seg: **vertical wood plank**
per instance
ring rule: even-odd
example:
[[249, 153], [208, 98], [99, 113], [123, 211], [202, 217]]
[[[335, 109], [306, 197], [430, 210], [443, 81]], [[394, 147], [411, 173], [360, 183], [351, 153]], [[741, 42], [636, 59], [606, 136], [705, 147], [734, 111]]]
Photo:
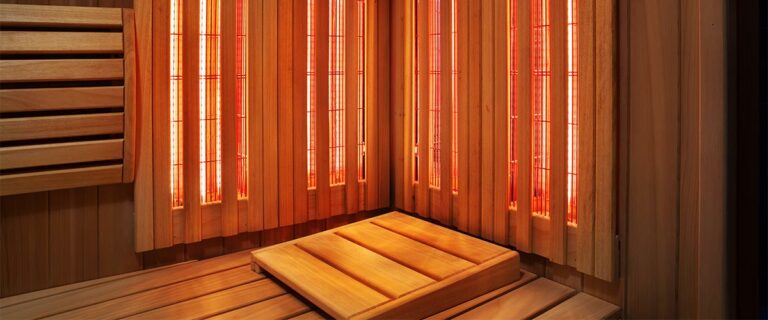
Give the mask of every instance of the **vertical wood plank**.
[[508, 34], [510, 27], [508, 22], [509, 8], [509, 0], [495, 0], [494, 5], [494, 25], [495, 33], [494, 38], [495, 42], [494, 57], [494, 130], [494, 155], [493, 160], [494, 194], [493, 208], [494, 222], [493, 240], [498, 243], [505, 244], [509, 243], [509, 168], [508, 170], [510, 144], [509, 139], [509, 121], [510, 117], [509, 110], [509, 51]]
[[137, 88], [138, 83], [137, 78], [137, 57], [135, 19], [134, 10], [127, 9], [123, 9], [123, 52], [124, 56], [123, 60], [124, 66], [124, 127], [123, 160], [123, 182], [128, 183], [133, 182], [135, 177], [135, 168], [137, 125]]
[[416, 96], [416, 87], [417, 83], [415, 70], [418, 63], [416, 55], [417, 36], [416, 33], [417, 22], [416, 1], [403, 4], [403, 23], [404, 27], [403, 34], [404, 49], [403, 56], [403, 126], [402, 130], [403, 134], [403, 167], [404, 177], [402, 182], [403, 188], [403, 205], [404, 209], [411, 212], [416, 211], [414, 189], [414, 185], [417, 178], [415, 175], [416, 164], [414, 155], [417, 152], [413, 143], [418, 132], [415, 132], [416, 111], [418, 107], [418, 102]]
[[[596, 183], [595, 218], [595, 276], [603, 280], [612, 281], [616, 273], [616, 262], [615, 258], [616, 248], [615, 229], [616, 203], [617, 199], [616, 190], [617, 146], [616, 105], [617, 80], [615, 71], [617, 52], [615, 43], [616, 27], [616, 11], [615, 0], [597, 2], [596, 9], [596, 38], [601, 40], [596, 42], [596, 59], [601, 62], [596, 66], [596, 123], [595, 128], [596, 164], [595, 179]], [[672, 178], [678, 175], [666, 176], [664, 178]], [[676, 194], [672, 192], [667, 196]], [[678, 154], [674, 151], [670, 154]], [[675, 45], [672, 49], [679, 46]]]
[[154, 209], [153, 204], [154, 200], [153, 177], [153, 112], [153, 85], [154, 81], [153, 70], [153, 9], [152, 1], [137, 1], [134, 8], [136, 20], [137, 50], [137, 77], [138, 81], [136, 117], [137, 121], [136, 154], [134, 191], [136, 212], [135, 221], [135, 243], [137, 252], [150, 250], [154, 248]]
[[356, 213], [359, 207], [358, 190], [358, 132], [357, 109], [358, 105], [357, 72], [358, 51], [357, 38], [358, 33], [357, 28], [357, 0], [348, 0], [344, 2], [345, 18], [344, 34], [345, 48], [345, 74], [344, 82], [345, 86], [345, 134], [344, 132], [345, 144], [345, 182], [346, 202], [345, 206], [347, 214]]
[[278, 215], [278, 114], [278, 57], [278, 5], [277, 0], [265, 0], [263, 16], [264, 44], [263, 50], [264, 60], [262, 77], [264, 77], [263, 88], [264, 103], [263, 101], [264, 155], [263, 172], [264, 180], [264, 229], [276, 228], [279, 224]]
[[318, 219], [324, 219], [330, 217], [330, 194], [329, 125], [328, 111], [329, 105], [329, 80], [328, 76], [329, 70], [328, 60], [329, 52], [329, 0], [316, 0], [317, 16], [315, 29], [316, 33], [316, 59], [317, 85], [316, 90], [317, 94], [316, 107], [317, 111], [316, 116], [316, 150], [317, 194], [316, 198], [317, 202], [317, 213]]
[[264, 196], [265, 192], [263, 167], [264, 161], [264, 100], [264, 43], [264, 1], [249, 1], [248, 9], [248, 72], [249, 77], [248, 86], [249, 90], [248, 99], [248, 118], [249, 134], [248, 165], [249, 169], [248, 180], [248, 231], [261, 231], [264, 226]]
[[307, 163], [307, 124], [306, 120], [307, 104], [307, 0], [293, 0], [293, 7], [293, 83], [294, 87], [293, 94], [293, 113], [294, 117], [293, 128], [294, 135], [293, 148], [294, 176], [293, 186], [294, 204], [294, 224], [304, 223], [308, 220]]
[[595, 45], [594, 22], [594, 0], [580, 0], [578, 11], [578, 86], [579, 90], [578, 113], [579, 136], [578, 141], [578, 191], [577, 208], [578, 216], [577, 237], [578, 241], [577, 250], [576, 268], [581, 272], [588, 274], [594, 274], [594, 253], [595, 181], [595, 147], [594, 143], [595, 113], [595, 83], [594, 79], [595, 69], [594, 49]]
[[98, 226], [97, 207], [97, 187], [82, 188], [59, 190], [49, 192], [49, 264], [50, 286], [58, 286], [96, 278], [98, 274], [98, 251], [97, 230]]
[[531, 82], [532, 76], [530, 59], [532, 49], [530, 44], [531, 38], [531, 0], [518, 0], [517, 21], [517, 35], [518, 77], [520, 81], [518, 85], [518, 133], [517, 131], [519, 161], [518, 165], [519, 171], [517, 184], [518, 188], [518, 205], [516, 215], [515, 245], [517, 249], [527, 253], [532, 251], [531, 192], [531, 181], [532, 149], [531, 145], [532, 137], [532, 120], [531, 99], [532, 89]]
[[[153, 66], [151, 78], [157, 80], [152, 82], [153, 91], [152, 98], [152, 156], [153, 162], [152, 167], [154, 215], [153, 220], [154, 228], [154, 249], [172, 246], [173, 242], [173, 223], [171, 210], [172, 204], [171, 200], [170, 175], [170, 128], [171, 124], [170, 105], [170, 22], [170, 1], [153, 1], [152, 10], [153, 29], [152, 33], [152, 55]], [[140, 192], [137, 196], [142, 195], [137, 199], [145, 199], [145, 192]], [[145, 204], [142, 208], [146, 208]]]
[[404, 2], [396, 1], [391, 4], [392, 8], [392, 40], [391, 46], [392, 53], [390, 69], [392, 85], [391, 90], [392, 95], [391, 114], [391, 123], [393, 138], [392, 155], [390, 159], [393, 168], [394, 198], [394, 207], [410, 211], [406, 204], [406, 187], [405, 182], [409, 173], [406, 164], [407, 158], [407, 123], [405, 119], [406, 115], [406, 73], [407, 68], [406, 61], [406, 47], [409, 40], [405, 37], [408, 23], [405, 13], [406, 9]]
[[277, 52], [277, 71], [278, 95], [277, 99], [278, 105], [277, 113], [278, 125], [278, 146], [277, 150], [278, 160], [278, 177], [277, 181], [279, 204], [279, 226], [293, 225], [293, 177], [294, 173], [293, 158], [293, 92], [294, 88], [293, 81], [293, 4], [291, 0], [286, 1], [278, 1]]
[[429, 104], [430, 104], [429, 89], [429, 20], [429, 0], [417, 0], [418, 6], [416, 10], [417, 18], [416, 35], [418, 39], [417, 45], [418, 81], [417, 79], [418, 101], [418, 140], [419, 144], [418, 149], [418, 185], [416, 197], [416, 212], [424, 217], [431, 217], [430, 208], [430, 186], [429, 179], [431, 163], [431, 159], [429, 151], [430, 137]]
[[458, 83], [457, 87], [458, 93], [458, 122], [457, 126], [458, 130], [458, 180], [458, 199], [457, 217], [454, 223], [461, 231], [469, 231], [469, 179], [470, 175], [469, 170], [469, 153], [470, 147], [469, 134], [469, 48], [471, 45], [469, 31], [469, 0], [456, 0], [457, 46], [457, 55]]
[[[381, 154], [380, 149], [382, 131], [388, 129], [389, 122], [381, 122], [382, 113], [387, 112], [386, 104], [380, 103], [384, 96], [379, 94], [379, 87], [386, 84], [381, 81], [383, 73], [388, 74], [390, 66], [378, 63], [380, 58], [389, 48], [382, 48], [380, 43], [383, 39], [378, 36], [382, 32], [378, 15], [379, 6], [377, 0], [365, 2], [364, 49], [364, 82], [365, 132], [357, 133], [365, 136], [365, 190], [360, 192], [361, 197], [365, 198], [365, 207], [359, 209], [372, 210], [380, 207], [380, 191], [384, 186], [379, 178], [380, 172], [380, 167], [389, 163], [388, 154]], [[383, 4], [382, 8], [389, 7]]]
[[551, 136], [551, 181], [550, 234], [550, 258], [554, 263], [565, 264], [566, 244], [567, 180], [567, 164], [568, 160], [567, 147], [568, 142], [567, 129], [568, 124], [567, 85], [567, 56], [568, 52], [567, 39], [567, 0], [550, 0], [551, 50], [550, 58], [551, 62]]
[[2, 269], [0, 273], [0, 292], [3, 297], [36, 290], [43, 289], [49, 286], [49, 234], [47, 228], [49, 221], [48, 192], [39, 192], [0, 197], [0, 237], [0, 258]]
[[202, 222], [200, 186], [200, 156], [199, 143], [200, 139], [199, 94], [199, 82], [200, 72], [198, 64], [199, 60], [199, 23], [190, 23], [199, 21], [199, 1], [189, 1], [184, 3], [183, 18], [183, 72], [184, 76], [183, 81], [183, 111], [184, 171], [183, 175], [184, 179], [185, 239], [187, 243], [196, 242], [202, 240]]
[[469, 49], [469, 61], [468, 68], [469, 86], [468, 90], [469, 98], [468, 106], [469, 130], [469, 185], [466, 190], [469, 198], [468, 210], [469, 216], [468, 232], [475, 235], [481, 235], [481, 174], [476, 174], [481, 172], [481, 147], [482, 143], [481, 136], [482, 129], [481, 80], [482, 28], [481, 1], [469, 1], [469, 41], [467, 45]]
[[[390, 33], [392, 29], [391, 23], [391, 2], [378, 0], [367, 2], [370, 20], [367, 28], [376, 33], [370, 37], [375, 39], [376, 48], [370, 49], [378, 55], [370, 59], [371, 64], [377, 66], [376, 70], [369, 78], [376, 88], [376, 95], [369, 101], [376, 104], [371, 110], [376, 112], [378, 119], [377, 127], [374, 132], [378, 138], [378, 142], [374, 143], [375, 147], [375, 152], [371, 157], [378, 155], [378, 165], [371, 164], [372, 168], [379, 168], [377, 187], [379, 194], [376, 209], [392, 207], [390, 178], [391, 174], [390, 153], [392, 149], [391, 142], [391, 136], [392, 132], [390, 124], [392, 119], [390, 111], [391, 105], [391, 86], [390, 67], [381, 61], [391, 62], [391, 51], [392, 46]], [[377, 175], [372, 172], [372, 177]], [[365, 187], [370, 189], [370, 184]], [[373, 66], [368, 70], [374, 70]]]
[[494, 90], [494, 42], [494, 1], [483, 1], [481, 17], [481, 69], [481, 125], [480, 129], [481, 143], [481, 158], [480, 171], [481, 175], [480, 208], [482, 237], [486, 239], [494, 239], [494, 212], [493, 208], [494, 196], [494, 172], [493, 168], [494, 148]]
[[237, 192], [237, 134], [236, 130], [237, 120], [236, 59], [236, 1], [220, 1], [220, 15], [221, 49], [219, 53], [221, 72], [221, 168], [222, 179], [221, 224], [222, 236], [230, 236], [238, 233], [239, 220], [238, 215]]
[[439, 201], [439, 210], [434, 217], [443, 224], [451, 224], [452, 184], [452, 138], [453, 134], [452, 117], [453, 110], [452, 87], [452, 59], [453, 55], [452, 50], [452, 0], [444, 0], [440, 2], [440, 31], [441, 35], [440, 42], [440, 55], [441, 69], [440, 86], [441, 90], [440, 95], [441, 104], [440, 119], [440, 159], [441, 161], [439, 198], [432, 201]]
[[142, 269], [142, 255], [134, 252], [132, 223], [134, 211], [133, 201], [133, 188], [127, 184], [115, 184], [115, 185], [98, 186], [98, 253], [99, 277], [114, 275]]

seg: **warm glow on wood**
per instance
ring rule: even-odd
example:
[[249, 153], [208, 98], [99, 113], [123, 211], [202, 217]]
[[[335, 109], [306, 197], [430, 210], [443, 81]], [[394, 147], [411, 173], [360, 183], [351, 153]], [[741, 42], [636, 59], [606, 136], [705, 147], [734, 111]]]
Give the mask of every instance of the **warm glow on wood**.
[[419, 131], [420, 125], [419, 108], [419, 104], [422, 98], [421, 95], [419, 76], [419, 48], [421, 45], [418, 35], [418, 2], [413, 0], [413, 32], [412, 36], [413, 42], [413, 54], [411, 60], [414, 66], [414, 74], [413, 89], [414, 93], [412, 97], [413, 100], [412, 105], [412, 117], [413, 155], [413, 178], [414, 182], [419, 182], [419, 161], [420, 157], [419, 152]]
[[518, 178], [518, 138], [517, 132], [518, 120], [517, 94], [518, 80], [518, 60], [517, 51], [518, 47], [517, 40], [517, 0], [510, 0], [509, 6], [510, 10], [508, 18], [510, 28], [509, 32], [508, 49], [509, 82], [508, 99], [509, 113], [510, 117], [508, 130], [509, 138], [509, 168], [508, 166], [509, 174], [508, 180], [509, 188], [509, 198], [511, 207], [517, 207], [517, 202], [518, 188], [517, 184]]
[[309, 189], [317, 186], [316, 147], [316, 83], [316, 42], [315, 23], [316, 0], [308, 0], [307, 7], [307, 121], [307, 181]]
[[200, 190], [203, 203], [221, 201], [221, 123], [220, 56], [220, 7], [219, 0], [200, 0], [200, 47], [199, 64], [200, 76], [199, 80], [200, 130]]
[[452, 88], [451, 93], [452, 123], [452, 133], [451, 140], [452, 144], [451, 175], [451, 183], [452, 191], [457, 192], [458, 190], [458, 80], [457, 57], [457, 49], [456, 6], [456, 0], [451, 0], [451, 75], [451, 84]]
[[345, 23], [345, 0], [330, 0], [329, 51], [329, 115], [330, 135], [329, 139], [330, 157], [330, 185], [344, 184], [345, 180], [345, 83], [345, 39], [344, 35]]
[[441, 166], [440, 155], [440, 135], [441, 89], [440, 79], [441, 75], [441, 49], [440, 42], [441, 38], [440, 23], [440, 0], [430, 0], [429, 4], [428, 27], [428, 42], [429, 68], [428, 72], [429, 92], [428, 98], [429, 114], [429, 153], [430, 168], [429, 171], [429, 185], [436, 188], [440, 188], [440, 170]]
[[357, 53], [358, 57], [357, 62], [357, 91], [358, 143], [358, 180], [365, 180], [366, 156], [366, 115], [365, 90], [365, 35], [366, 29], [365, 0], [357, 0]]
[[171, 159], [170, 164], [171, 176], [170, 186], [172, 207], [182, 207], [184, 204], [183, 181], [183, 119], [182, 62], [182, 16], [183, 0], [171, 0], [170, 11], [170, 112], [171, 121], [170, 140], [171, 149], [170, 154]]
[[246, 0], [236, 0], [236, 88], [236, 108], [237, 116], [236, 132], [237, 138], [237, 178], [238, 198], [246, 198], [248, 194], [248, 162], [247, 158], [248, 142], [247, 107], [247, 68], [247, 38], [246, 34], [247, 26], [247, 15], [248, 9]]
[[551, 75], [550, 52], [550, 0], [534, 0], [532, 7], [532, 51], [533, 119], [533, 194], [532, 209], [533, 213], [548, 216], [550, 208], [550, 153], [551, 139], [550, 135], [551, 101], [550, 79]]
[[578, 19], [578, 0], [568, 0], [568, 19], [567, 23], [568, 41], [568, 129], [568, 192], [567, 197], [568, 201], [567, 222], [577, 224], [577, 189], [578, 177], [577, 173], [578, 163], [578, 131], [578, 31], [577, 27]]

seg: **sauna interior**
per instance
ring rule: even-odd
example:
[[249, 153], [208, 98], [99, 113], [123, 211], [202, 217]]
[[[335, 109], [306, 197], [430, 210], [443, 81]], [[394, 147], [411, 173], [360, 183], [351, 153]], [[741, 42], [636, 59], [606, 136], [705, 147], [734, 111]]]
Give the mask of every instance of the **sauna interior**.
[[200, 319], [436, 319], [767, 318], [766, 209], [767, 205], [766, 2], [755, 0], [199, 0], [0, 0], [0, 319]]

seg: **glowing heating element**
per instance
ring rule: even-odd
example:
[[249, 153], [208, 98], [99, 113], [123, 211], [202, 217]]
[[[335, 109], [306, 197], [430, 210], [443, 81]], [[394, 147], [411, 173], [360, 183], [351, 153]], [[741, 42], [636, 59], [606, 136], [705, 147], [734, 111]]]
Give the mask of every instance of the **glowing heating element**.
[[357, 108], [358, 126], [358, 180], [365, 180], [366, 144], [366, 120], [365, 89], [365, 37], [366, 27], [365, 0], [357, 0], [357, 53], [358, 57], [357, 64]]
[[330, 185], [344, 184], [345, 180], [345, 147], [344, 143], [345, 135], [345, 83], [344, 78], [345, 72], [344, 68], [345, 60], [344, 32], [345, 22], [345, 0], [330, 0], [329, 53], [329, 118], [330, 130], [329, 134], [330, 162]]
[[578, 4], [577, 0], [568, 0], [567, 6], [568, 14], [567, 36], [568, 40], [568, 128], [568, 177], [567, 181], [568, 185], [568, 201], [567, 222], [577, 224], [577, 189], [578, 177], [577, 173], [578, 163], [578, 31], [577, 27], [578, 19]]
[[452, 145], [451, 174], [451, 185], [453, 193], [458, 191], [458, 78], [457, 59], [457, 40], [456, 17], [456, 0], [451, 0], [451, 85], [452, 89], [451, 91], [452, 125], [452, 132], [451, 141]]
[[248, 191], [247, 177], [248, 171], [247, 161], [248, 139], [247, 111], [247, 52], [247, 38], [246, 34], [247, 26], [247, 15], [248, 9], [246, 0], [236, 0], [236, 96], [236, 113], [237, 121], [236, 125], [237, 147], [237, 189], [239, 198], [243, 198], [247, 197]]
[[548, 216], [550, 208], [550, 121], [551, 116], [550, 85], [551, 70], [550, 66], [550, 39], [549, 0], [533, 0], [532, 11], [532, 52], [533, 116], [533, 189], [532, 210], [534, 214]]
[[518, 176], [518, 140], [517, 131], [518, 119], [517, 96], [518, 70], [517, 41], [517, 0], [511, 0], [509, 7], [509, 28], [508, 53], [509, 79], [508, 102], [510, 118], [509, 119], [509, 153], [508, 157], [509, 161], [509, 173], [508, 177], [509, 193], [509, 200], [512, 207], [517, 207], [517, 200], [518, 190], [517, 186]]
[[414, 69], [414, 91], [412, 104], [413, 124], [412, 122], [413, 150], [412, 156], [413, 158], [413, 178], [414, 182], [419, 182], [419, 104], [422, 98], [421, 95], [419, 76], [419, 48], [421, 44], [418, 35], [418, 1], [413, 1], [413, 32], [412, 36], [413, 42], [413, 54], [412, 58]]
[[218, 0], [200, 0], [200, 26], [199, 43], [200, 47], [199, 64], [200, 75], [199, 80], [200, 149], [200, 182], [201, 202], [206, 203], [221, 201], [221, 126], [220, 55], [220, 5]]
[[171, 146], [170, 155], [171, 160], [170, 163], [170, 186], [172, 207], [182, 207], [184, 204], [183, 181], [183, 147], [182, 114], [183, 108], [182, 75], [182, 50], [183, 46], [182, 37], [182, 16], [183, 0], [171, 0], [170, 9], [170, 103], [170, 142]]
[[441, 73], [441, 49], [440, 42], [441, 38], [440, 25], [440, 4], [441, 0], [430, 0], [429, 4], [428, 27], [428, 46], [429, 62], [428, 79], [429, 91], [428, 95], [429, 117], [429, 129], [430, 133], [429, 140], [430, 161], [429, 184], [431, 187], [440, 188], [440, 127], [441, 93], [440, 79]]
[[317, 187], [316, 160], [316, 82], [316, 43], [315, 22], [316, 0], [308, 0], [307, 7], [307, 69], [306, 73], [307, 79], [307, 164], [307, 180], [309, 189]]

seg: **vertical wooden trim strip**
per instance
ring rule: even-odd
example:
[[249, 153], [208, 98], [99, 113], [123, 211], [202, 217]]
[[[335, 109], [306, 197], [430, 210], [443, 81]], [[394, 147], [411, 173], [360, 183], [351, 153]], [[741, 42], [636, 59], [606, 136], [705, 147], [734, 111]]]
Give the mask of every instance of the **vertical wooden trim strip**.
[[579, 107], [578, 116], [579, 132], [578, 175], [577, 210], [578, 214], [577, 237], [578, 241], [577, 250], [576, 268], [581, 272], [592, 275], [594, 271], [594, 252], [595, 180], [595, 147], [594, 142], [595, 114], [594, 99], [595, 95], [594, 68], [595, 61], [594, 56], [595, 39], [594, 34], [594, 0], [578, 0], [579, 5], [578, 12], [578, 57], [579, 75], [578, 79], [579, 97], [578, 103]]
[[231, 236], [238, 233], [237, 175], [237, 139], [236, 126], [237, 122], [236, 99], [236, 25], [236, 0], [220, 1], [220, 12], [221, 52], [219, 52], [221, 71], [221, 153], [222, 194], [221, 209], [221, 228], [222, 236]]
[[137, 132], [136, 173], [134, 187], [135, 211], [135, 251], [140, 252], [154, 249], [154, 206], [153, 178], [152, 174], [153, 158], [152, 142], [153, 136], [153, 106], [152, 102], [153, 96], [153, 61], [152, 57], [153, 43], [152, 38], [153, 22], [152, 1], [140, 1], [135, 4], [136, 24], [138, 63], [137, 62], [139, 90], [137, 114], [138, 128]]
[[390, 160], [384, 157], [389, 155], [380, 152], [380, 137], [384, 128], [388, 126], [389, 122], [382, 122], [379, 113], [387, 110], [386, 105], [380, 103], [379, 86], [385, 84], [379, 80], [382, 73], [389, 73], [389, 63], [379, 63], [380, 50], [389, 50], [389, 47], [385, 48], [380, 47], [379, 33], [381, 28], [377, 13], [378, 5], [378, 0], [366, 0], [365, 7], [365, 28], [364, 41], [365, 51], [364, 60], [365, 76], [364, 93], [366, 132], [362, 133], [366, 136], [365, 178], [366, 182], [365, 193], [360, 195], [365, 198], [366, 207], [361, 209], [372, 210], [380, 207], [380, 191], [384, 187], [379, 177], [379, 166], [388, 165]]
[[441, 50], [441, 82], [440, 86], [441, 90], [440, 139], [440, 157], [441, 161], [440, 184], [440, 199], [435, 199], [432, 201], [440, 201], [439, 210], [436, 214], [436, 219], [445, 224], [451, 224], [452, 190], [452, 119], [453, 106], [452, 99], [452, 17], [451, 9], [453, 0], [441, 0], [440, 16], [441, 40], [440, 46]]
[[468, 64], [467, 68], [469, 84], [468, 92], [469, 96], [468, 106], [469, 130], [468, 136], [469, 140], [469, 171], [469, 185], [466, 190], [469, 198], [468, 210], [469, 216], [469, 225], [468, 232], [475, 235], [480, 235], [481, 221], [481, 174], [477, 174], [481, 171], [481, 113], [482, 109], [481, 102], [481, 41], [481, 2], [472, 0], [469, 5], [469, 37], [467, 45], [469, 47]]
[[264, 58], [263, 63], [263, 116], [264, 160], [263, 164], [264, 188], [264, 230], [278, 227], [278, 110], [278, 67], [278, 7], [277, 0], [264, 0], [263, 23], [264, 38], [263, 51]]
[[532, 90], [531, 81], [531, 64], [530, 60], [531, 54], [531, 0], [518, 0], [517, 21], [518, 25], [517, 30], [518, 77], [519, 81], [518, 88], [518, 146], [519, 161], [518, 190], [518, 206], [516, 214], [516, 248], [524, 252], [531, 252], [532, 248], [531, 195], [531, 167], [532, 163], [531, 154], [532, 150], [531, 146], [532, 132], [531, 94]]
[[358, 106], [357, 73], [357, 62], [358, 58], [357, 43], [357, 23], [358, 19], [357, 14], [357, 0], [345, 0], [345, 7], [344, 36], [345, 44], [345, 74], [344, 72], [345, 80], [345, 119], [346, 123], [344, 136], [345, 140], [345, 169], [346, 213], [351, 214], [357, 212], [359, 207], [358, 188], [358, 131], [357, 110]]
[[[391, 60], [392, 39], [390, 35], [392, 29], [390, 12], [391, 8], [390, 2], [378, 0], [367, 0], [370, 20], [366, 22], [371, 32], [369, 36], [375, 44], [375, 48], [370, 48], [378, 54], [370, 59], [371, 65], [377, 66], [376, 71], [371, 73], [367, 78], [376, 89], [375, 94], [368, 102], [372, 103], [372, 107], [368, 109], [370, 114], [376, 114], [378, 119], [368, 122], [369, 127], [372, 122], [378, 122], [374, 133], [378, 138], [374, 145], [373, 153], [367, 157], [372, 158], [378, 154], [378, 176], [372, 173], [371, 177], [377, 177], [376, 187], [379, 194], [376, 208], [386, 208], [392, 205], [390, 179], [392, 172], [390, 156], [391, 144], [391, 137], [393, 133], [391, 129], [392, 117], [390, 111], [392, 98], [390, 86], [392, 85], [390, 69], [388, 65]], [[370, 188], [368, 183], [366, 189], [375, 190]], [[371, 161], [372, 168], [376, 168]], [[369, 70], [375, 70], [372, 66]]]
[[152, 33], [153, 41], [152, 50], [154, 67], [152, 71], [152, 78], [159, 80], [153, 82], [152, 109], [153, 117], [152, 135], [153, 157], [152, 175], [154, 194], [154, 249], [173, 246], [172, 227], [172, 209], [170, 183], [170, 102], [169, 98], [170, 74], [170, 27], [169, 23], [170, 15], [170, 1], [153, 1], [152, 11], [153, 26]]
[[615, 0], [597, 1], [596, 10], [596, 40], [596, 61], [601, 61], [596, 66], [596, 136], [595, 140], [596, 154], [596, 166], [595, 179], [596, 183], [595, 210], [595, 276], [603, 280], [612, 281], [616, 275], [615, 260], [616, 245], [615, 236], [616, 193], [617, 143], [616, 108], [616, 74], [615, 70], [617, 53], [615, 37], [616, 33]]
[[264, 221], [264, 210], [263, 157], [264, 144], [263, 139], [263, 97], [264, 93], [263, 88], [264, 81], [263, 76], [263, 43], [264, 39], [263, 26], [263, 19], [264, 1], [249, 1], [248, 20], [248, 72], [249, 76], [248, 86], [250, 94], [248, 96], [249, 154], [248, 161], [249, 170], [248, 181], [248, 230], [252, 232], [262, 230]]
[[405, 195], [406, 191], [405, 181], [407, 180], [408, 172], [406, 163], [407, 157], [405, 152], [407, 143], [406, 116], [405, 110], [406, 100], [405, 70], [407, 70], [405, 54], [408, 40], [406, 37], [406, 32], [408, 23], [405, 13], [404, 2], [396, 1], [392, 3], [392, 51], [391, 63], [389, 71], [392, 75], [392, 99], [391, 110], [393, 142], [392, 155], [390, 159], [392, 163], [393, 172], [394, 194], [394, 207], [409, 211], [405, 203], [406, 202]]
[[494, 135], [494, 72], [495, 68], [494, 63], [494, 1], [481, 1], [481, 35], [480, 42], [482, 47], [481, 52], [481, 83], [480, 87], [481, 93], [481, 125], [479, 129], [481, 138], [480, 187], [480, 207], [482, 238], [494, 240], [494, 218], [495, 214], [493, 209], [494, 195]]
[[494, 84], [495, 88], [494, 95], [494, 146], [495, 152], [493, 160], [494, 192], [493, 212], [494, 216], [494, 241], [501, 244], [507, 244], [509, 240], [508, 234], [509, 230], [509, 171], [508, 167], [510, 142], [508, 133], [509, 127], [509, 77], [510, 67], [508, 63], [509, 57], [508, 35], [510, 28], [508, 17], [510, 4], [508, 0], [496, 0], [494, 11], [495, 18], [494, 27], [495, 31], [494, 68]]
[[567, 0], [550, 0], [551, 50], [550, 56], [551, 60], [551, 123], [550, 127], [551, 135], [551, 198], [550, 226], [551, 243], [550, 258], [554, 263], [565, 264], [566, 240], [567, 184], [567, 147], [568, 139], [567, 134], [568, 116], [567, 95], [568, 91], [567, 82]]
[[430, 198], [429, 173], [430, 167], [429, 144], [430, 137], [429, 118], [429, 56], [428, 45], [429, 37], [428, 33], [429, 21], [429, 0], [417, 0], [418, 5], [417, 9], [417, 24], [416, 28], [418, 41], [417, 46], [418, 79], [417, 83], [418, 89], [418, 132], [419, 141], [418, 152], [419, 156], [418, 161], [418, 186], [417, 191], [416, 212], [424, 217], [430, 217]]
[[307, 106], [307, 57], [307, 0], [293, 0], [293, 15], [294, 19], [293, 42], [293, 82], [294, 88], [293, 92], [294, 136], [293, 146], [294, 176], [293, 188], [294, 198], [294, 224], [304, 223], [308, 220], [307, 161], [307, 124], [306, 120]]
[[418, 62], [415, 55], [416, 45], [416, 34], [415, 34], [417, 19], [414, 5], [410, 2], [402, 2], [404, 26], [403, 35], [404, 49], [402, 53], [403, 63], [403, 67], [402, 71], [403, 77], [403, 98], [402, 106], [403, 120], [402, 131], [404, 136], [402, 140], [403, 174], [402, 186], [403, 190], [403, 208], [407, 211], [415, 212], [414, 179], [414, 170], [415, 166], [414, 159], [414, 136], [418, 133], [413, 131], [415, 115], [413, 111], [419, 103], [416, 100], [416, 85], [415, 68]]
[[136, 56], [137, 55], [134, 10], [130, 9], [122, 9], [123, 21], [124, 85], [124, 132], [123, 155], [123, 175], [122, 180], [125, 184], [133, 182], [135, 176], [137, 121], [138, 112], [136, 104], [137, 102], [137, 93], [136, 86], [138, 85], [137, 74], [138, 62]]
[[293, 36], [293, 8], [291, 0], [278, 1], [277, 24], [277, 86], [278, 95], [277, 100], [277, 140], [278, 176], [277, 181], [279, 205], [279, 226], [293, 225], [293, 176], [294, 172], [293, 159], [293, 89]]
[[330, 194], [329, 139], [329, 121], [328, 117], [329, 99], [329, 81], [328, 77], [329, 67], [328, 63], [329, 47], [329, 0], [316, 0], [317, 11], [316, 28], [316, 58], [317, 86], [316, 90], [317, 94], [316, 132], [317, 184], [317, 210], [318, 220], [330, 217]]
[[458, 159], [458, 177], [459, 181], [458, 186], [458, 199], [457, 218], [454, 223], [459, 229], [465, 232], [469, 230], [469, 158], [469, 68], [469, 0], [457, 0], [457, 6], [456, 11], [457, 17], [457, 38], [458, 100], [458, 146], [459, 150]]
[[183, 93], [185, 98], [183, 102], [183, 108], [184, 174], [184, 204], [186, 216], [184, 229], [185, 233], [185, 242], [190, 243], [202, 240], [202, 221], [200, 187], [199, 183], [200, 169], [199, 138], [200, 134], [199, 125], [199, 69], [198, 65], [199, 47], [199, 1], [188, 0], [184, 3], [183, 20], [183, 41], [184, 45], [183, 52]]

